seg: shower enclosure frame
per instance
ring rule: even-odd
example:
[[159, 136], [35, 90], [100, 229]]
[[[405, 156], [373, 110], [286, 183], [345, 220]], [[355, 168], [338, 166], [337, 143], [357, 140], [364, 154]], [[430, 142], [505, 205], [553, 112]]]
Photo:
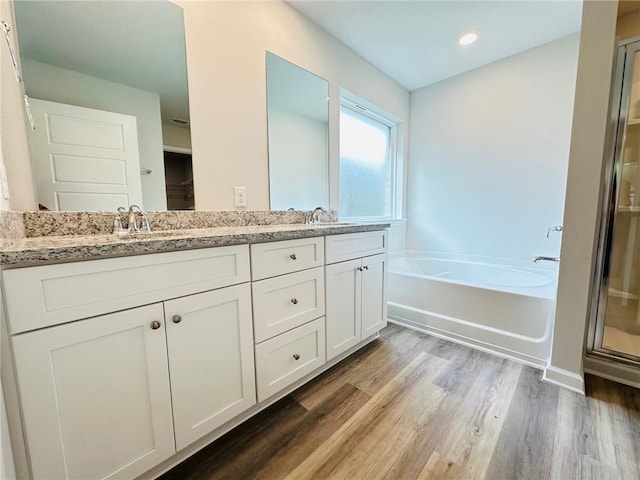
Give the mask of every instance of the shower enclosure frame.
[[606, 359], [629, 365], [640, 366], [640, 354], [636, 356], [606, 348], [603, 344], [606, 311], [609, 287], [609, 263], [611, 258], [613, 235], [618, 207], [620, 186], [624, 159], [623, 152], [629, 115], [630, 99], [633, 83], [633, 69], [637, 54], [640, 59], [640, 35], [618, 43], [613, 80], [609, 126], [609, 142], [604, 165], [600, 223], [591, 309], [586, 347], [587, 355], [597, 358]]

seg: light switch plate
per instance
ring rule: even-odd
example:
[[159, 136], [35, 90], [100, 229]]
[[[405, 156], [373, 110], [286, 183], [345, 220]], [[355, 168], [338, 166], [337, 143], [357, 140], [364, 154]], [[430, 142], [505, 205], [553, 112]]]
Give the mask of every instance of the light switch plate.
[[237, 207], [247, 207], [247, 193], [246, 186], [234, 186], [234, 205]]

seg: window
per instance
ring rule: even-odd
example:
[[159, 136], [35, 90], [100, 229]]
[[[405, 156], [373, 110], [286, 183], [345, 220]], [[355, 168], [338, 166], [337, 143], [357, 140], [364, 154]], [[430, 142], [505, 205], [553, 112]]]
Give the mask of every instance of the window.
[[375, 219], [390, 219], [396, 217], [396, 185], [397, 173], [396, 150], [397, 122], [369, 108], [363, 107], [359, 104], [343, 98], [341, 102], [340, 119], [340, 215], [344, 218]]

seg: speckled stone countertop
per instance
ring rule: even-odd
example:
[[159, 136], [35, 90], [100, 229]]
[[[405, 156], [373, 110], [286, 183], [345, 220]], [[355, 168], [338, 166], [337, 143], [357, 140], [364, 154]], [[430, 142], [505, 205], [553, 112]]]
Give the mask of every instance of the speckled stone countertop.
[[0, 250], [0, 262], [4, 268], [20, 267], [90, 260], [113, 257], [222, 246], [276, 241], [339, 234], [381, 230], [389, 227], [389, 223], [369, 224], [347, 224], [331, 223], [312, 225], [301, 223], [294, 224], [234, 226], [157, 231], [150, 234], [140, 234], [120, 237], [116, 235], [106, 234], [27, 237], [12, 242]]

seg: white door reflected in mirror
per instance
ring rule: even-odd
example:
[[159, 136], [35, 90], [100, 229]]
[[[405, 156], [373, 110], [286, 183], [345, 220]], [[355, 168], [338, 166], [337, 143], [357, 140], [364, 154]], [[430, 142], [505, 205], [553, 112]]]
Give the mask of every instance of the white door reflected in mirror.
[[136, 118], [132, 116], [35, 99], [30, 99], [31, 107], [36, 129], [30, 133], [29, 139], [38, 198], [41, 209], [61, 211], [115, 211], [119, 206], [135, 204], [142, 206], [142, 195]]

